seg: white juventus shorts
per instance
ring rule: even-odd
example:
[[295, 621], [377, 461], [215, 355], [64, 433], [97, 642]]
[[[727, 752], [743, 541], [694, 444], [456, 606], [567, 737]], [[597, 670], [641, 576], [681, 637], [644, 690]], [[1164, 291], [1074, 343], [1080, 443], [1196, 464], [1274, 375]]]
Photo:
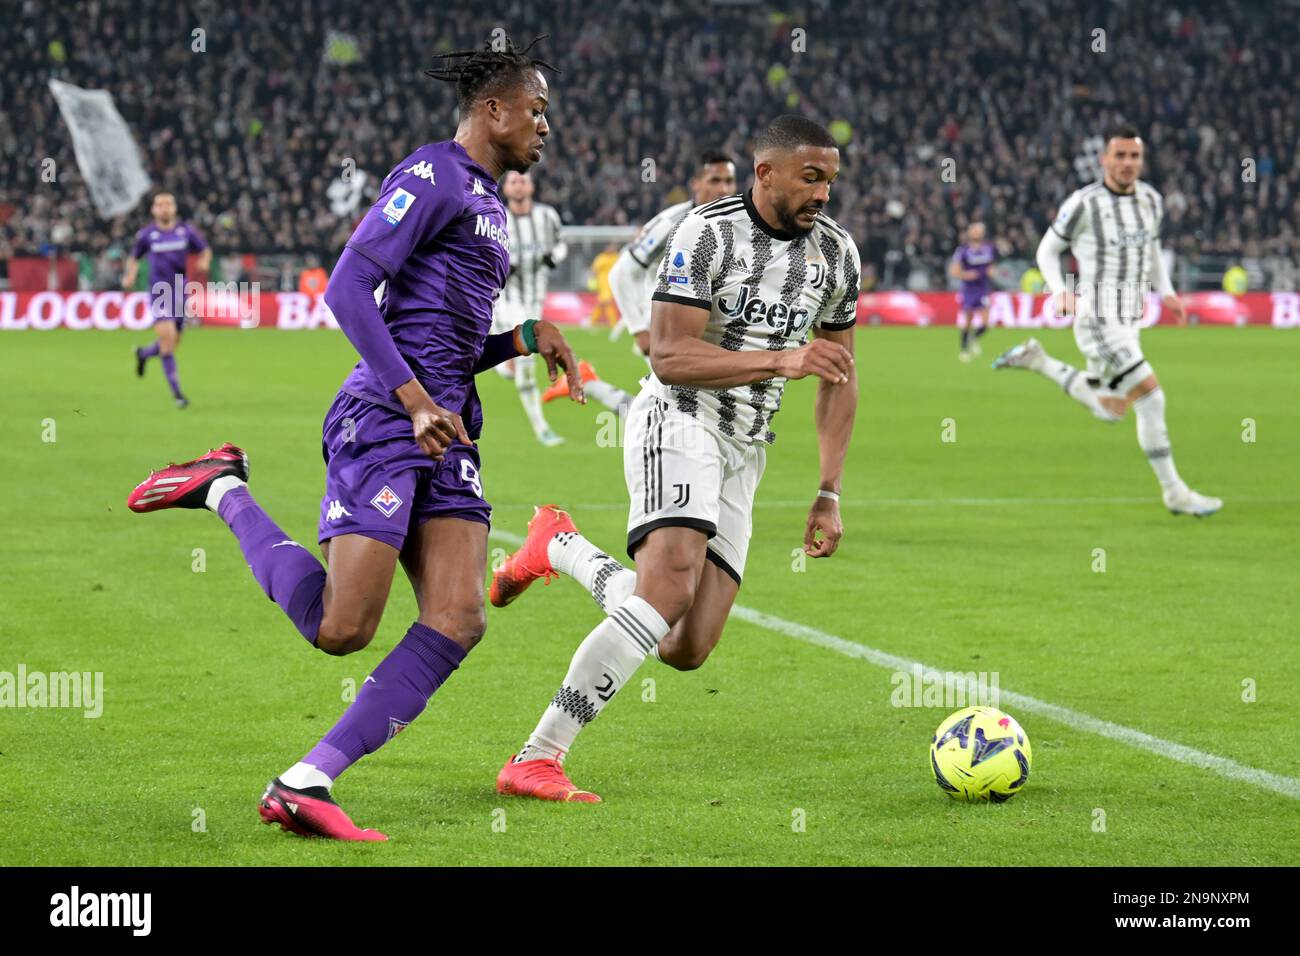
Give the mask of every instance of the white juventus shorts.
[[744, 571], [752, 527], [753, 499], [765, 467], [766, 446], [725, 436], [643, 389], [629, 408], [624, 450], [625, 477], [630, 497], [627, 551], [632, 558], [645, 536], [658, 527], [675, 526], [695, 528], [708, 534], [707, 558], [739, 584]]
[[527, 319], [541, 319], [540, 314], [532, 314], [521, 304], [498, 299], [494, 307], [492, 323], [490, 329], [490, 335], [512, 330], [520, 325]]
[[1153, 372], [1142, 353], [1137, 326], [1113, 318], [1103, 319], [1085, 315], [1077, 316], [1074, 325], [1074, 333], [1077, 345], [1087, 361], [1087, 377], [1090, 385], [1104, 394], [1112, 393], [1121, 397]]

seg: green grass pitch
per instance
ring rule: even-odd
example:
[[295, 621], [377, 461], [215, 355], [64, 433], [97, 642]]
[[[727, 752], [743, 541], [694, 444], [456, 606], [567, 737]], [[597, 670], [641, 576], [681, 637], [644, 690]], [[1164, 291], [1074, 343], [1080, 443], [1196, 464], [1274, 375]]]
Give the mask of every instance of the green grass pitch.
[[[137, 382], [128, 350], [143, 334], [25, 333], [0, 336], [3, 568], [0, 577], [0, 671], [103, 671], [105, 712], [96, 720], [67, 709], [0, 709], [0, 865], [497, 864], [1174, 864], [1293, 864], [1300, 856], [1297, 799], [1006, 705], [1030, 733], [1036, 758], [1026, 791], [1004, 806], [953, 804], [938, 791], [927, 765], [930, 733], [951, 708], [894, 708], [891, 670], [735, 617], [714, 657], [699, 671], [681, 674], [652, 661], [581, 738], [567, 765], [576, 782], [604, 795], [598, 807], [551, 805], [496, 796], [496, 771], [530, 731], [599, 610], [573, 582], [561, 579], [490, 615], [488, 636], [410, 730], [345, 775], [335, 792], [356, 821], [388, 832], [391, 843], [360, 846], [301, 840], [261, 824], [254, 807], [265, 781], [303, 755], [343, 710], [346, 681], [359, 683], [414, 620], [414, 602], [401, 575], [373, 646], [347, 659], [312, 650], [259, 590], [226, 528], [210, 513], [129, 514], [124, 496], [152, 468], [233, 439], [250, 451], [252, 492], [290, 534], [313, 545], [323, 479], [319, 423], [355, 356], [341, 334], [199, 329], [186, 335], [178, 363], [192, 408], [174, 410], [156, 364]], [[1135, 440], [1133, 421], [1104, 426], [1036, 375], [990, 371], [987, 361], [1021, 335], [994, 329], [977, 363], [957, 363], [955, 330], [862, 329], [858, 338], [861, 405], [844, 487], [845, 540], [835, 558], [793, 567], [817, 473], [811, 382], [790, 385], [759, 497], [741, 605], [860, 644], [950, 670], [997, 672], [1001, 687], [1289, 779], [1300, 777], [1300, 757], [1290, 736], [1300, 685], [1294, 609], [1300, 458], [1300, 335], [1271, 329], [1152, 329], [1143, 341], [1166, 389], [1176, 464], [1194, 487], [1227, 500], [1210, 520], [1170, 517]], [[620, 555], [627, 513], [619, 450], [598, 446], [595, 408], [546, 406], [566, 445], [547, 451], [533, 442], [510, 384], [490, 372], [479, 379], [487, 414], [483, 477], [498, 529], [518, 535], [539, 500], [569, 506], [587, 536]], [[570, 340], [609, 379], [630, 388], [643, 368], [624, 340], [574, 330]], [[1040, 335], [1050, 352], [1079, 361], [1068, 330]]]

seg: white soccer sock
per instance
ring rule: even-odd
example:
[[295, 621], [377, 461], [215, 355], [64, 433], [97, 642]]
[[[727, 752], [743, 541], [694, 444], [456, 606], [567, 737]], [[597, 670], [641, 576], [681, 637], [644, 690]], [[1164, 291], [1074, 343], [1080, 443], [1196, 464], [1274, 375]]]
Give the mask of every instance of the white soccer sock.
[[246, 482], [234, 475], [224, 475], [213, 480], [209, 487], [205, 500], [206, 507], [215, 513], [218, 509], [222, 499], [228, 491], [241, 486], [246, 486]]
[[577, 650], [561, 687], [546, 709], [533, 733], [517, 755], [516, 762], [537, 759], [563, 759], [583, 727], [597, 716], [612, 697], [633, 675], [648, 653], [669, 631], [669, 626], [650, 604], [634, 595], [614, 610], [590, 633]]
[[627, 409], [634, 397], [624, 390], [600, 380], [584, 383], [586, 393], [609, 409], [614, 410], [622, 417], [626, 416]]
[[1133, 406], [1136, 415], [1138, 443], [1146, 455], [1162, 487], [1167, 489], [1182, 482], [1174, 464], [1165, 418], [1165, 400], [1162, 388], [1157, 388], [1134, 401]]
[[635, 591], [636, 573], [599, 549], [578, 532], [560, 532], [548, 544], [548, 558], [555, 569], [570, 576], [592, 594], [593, 598], [605, 613], [622, 605]]
[[536, 384], [535, 365], [531, 356], [524, 356], [515, 361], [515, 382], [523, 408], [535, 433], [539, 436], [549, 428], [543, 415], [539, 392]]
[[307, 789], [311, 787], [324, 787], [327, 791], [331, 790], [334, 781], [312, 764], [299, 762], [279, 776], [281, 783], [290, 788], [300, 790]]
[[1096, 417], [1103, 421], [1114, 422], [1120, 420], [1121, 416], [1117, 416], [1101, 404], [1095, 391], [1088, 383], [1081, 370], [1045, 354], [1040, 365], [1033, 367], [1033, 370], [1059, 385], [1065, 394], [1086, 407]]

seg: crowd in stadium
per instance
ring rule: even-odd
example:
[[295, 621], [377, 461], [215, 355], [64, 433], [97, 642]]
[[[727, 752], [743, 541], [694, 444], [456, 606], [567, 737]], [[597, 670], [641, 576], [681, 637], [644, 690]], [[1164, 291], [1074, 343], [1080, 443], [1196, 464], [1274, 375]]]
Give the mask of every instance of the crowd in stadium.
[[[702, 148], [721, 145], [735, 153], [745, 182], [748, 140], [757, 126], [779, 112], [807, 112], [842, 137], [842, 171], [829, 210], [858, 240], [867, 277], [894, 260], [943, 261], [969, 219], [984, 218], [1005, 254], [1030, 256], [1057, 203], [1081, 183], [1085, 136], [1123, 117], [1146, 132], [1149, 179], [1167, 196], [1167, 246], [1184, 255], [1296, 255], [1300, 204], [1300, 126], [1294, 106], [1300, 30], [1294, 8], [1277, 4], [1168, 8], [1042, 0], [956, 5], [937, 0], [891, 5], [804, 2], [779, 13], [766, 4], [707, 5], [623, 0], [503, 4], [489, 17], [476, 5], [393, 0], [367, 13], [325, 0], [284, 0], [273, 14], [255, 0], [165, 6], [145, 15], [129, 0], [57, 5], [25, 0], [5, 22], [11, 41], [0, 46], [0, 259], [73, 251], [93, 260], [94, 285], [109, 284], [129, 237], [147, 219], [147, 200], [132, 214], [106, 224], [97, 217], [77, 172], [70, 137], [46, 84], [50, 77], [111, 92], [140, 145], [153, 182], [176, 192], [182, 211], [220, 251], [313, 253], [332, 262], [356, 218], [332, 213], [326, 190], [350, 161], [377, 180], [415, 146], [453, 134], [454, 91], [423, 74], [435, 52], [481, 45], [500, 24], [519, 45], [548, 32], [534, 53], [553, 64], [550, 143], [537, 175], [539, 198], [556, 206], [569, 224], [639, 223], [667, 204]], [[45, 158], [55, 160], [56, 181], [41, 179]]]

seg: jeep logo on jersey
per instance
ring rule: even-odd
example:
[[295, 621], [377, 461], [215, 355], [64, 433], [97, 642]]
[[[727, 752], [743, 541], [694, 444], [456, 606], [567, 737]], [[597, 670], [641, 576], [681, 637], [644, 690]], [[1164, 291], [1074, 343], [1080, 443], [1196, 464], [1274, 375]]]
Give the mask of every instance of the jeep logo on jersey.
[[743, 285], [734, 301], [723, 298], [718, 301], [718, 310], [730, 318], [742, 317], [750, 325], [765, 324], [778, 334], [788, 338], [804, 328], [809, 316], [808, 310], [804, 308], [791, 309], [782, 302], [766, 303], [753, 294], [749, 286]]
[[434, 168], [426, 161], [421, 161], [407, 168], [402, 172], [411, 174], [418, 178], [422, 178], [428, 180], [431, 185], [436, 185], [434, 173]]
[[1107, 245], [1128, 248], [1140, 248], [1145, 246], [1149, 240], [1145, 229], [1121, 231], [1116, 237], [1108, 237]]
[[476, 218], [475, 234], [488, 237], [499, 244], [508, 251], [508, 233], [504, 227], [495, 223], [486, 215], [478, 214]]

